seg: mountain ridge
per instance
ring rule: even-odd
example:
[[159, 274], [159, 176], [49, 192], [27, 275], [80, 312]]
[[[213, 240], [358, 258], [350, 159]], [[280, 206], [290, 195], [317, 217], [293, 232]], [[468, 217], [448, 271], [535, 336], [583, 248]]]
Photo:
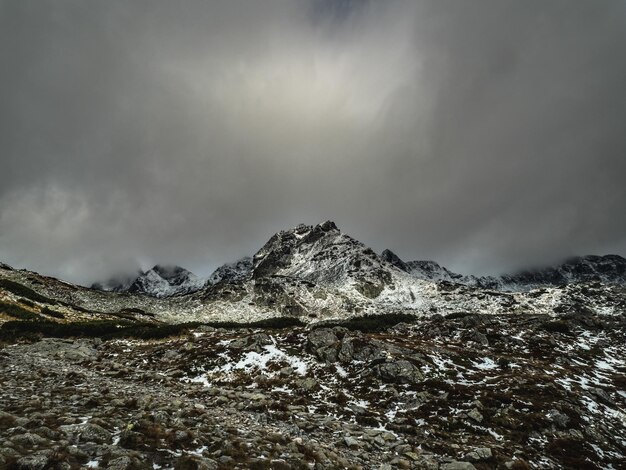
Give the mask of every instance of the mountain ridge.
[[605, 255], [589, 255], [569, 257], [559, 264], [532, 269], [526, 269], [511, 273], [497, 276], [485, 276], [465, 275], [453, 272], [433, 261], [420, 260], [412, 261], [404, 261], [392, 251], [387, 249], [382, 252], [381, 257], [400, 269], [418, 278], [437, 281], [445, 281], [483, 288], [510, 291], [530, 289], [549, 286], [564, 286], [571, 283], [596, 282], [622, 284], [626, 283], [626, 259], [618, 255], [611, 254]]
[[[555, 311], [591, 311], [600, 314], [618, 314], [626, 308], [626, 289], [622, 283], [599, 282], [584, 269], [569, 269], [571, 273], [583, 272], [582, 282], [511, 290], [503, 289], [501, 284], [453, 277], [453, 273], [433, 262], [405, 262], [390, 252], [379, 255], [361, 242], [340, 231], [332, 221], [314, 225], [302, 225], [276, 233], [252, 257], [222, 266], [207, 281], [196, 279], [193, 288], [189, 289], [190, 272], [178, 267], [155, 266], [131, 289], [120, 292], [110, 292], [86, 288], [24, 270], [0, 269], [0, 280], [5, 279], [11, 288], [4, 291], [0, 285], [0, 300], [20, 305], [24, 296], [19, 292], [32, 291], [37, 294], [27, 316], [45, 314], [51, 305], [68, 318], [93, 319], [93, 315], [145, 318], [172, 323], [192, 321], [233, 321], [246, 322], [284, 316], [314, 322], [372, 314], [403, 313], [419, 316], [438, 314], [447, 315], [462, 312], [480, 312], [486, 314], [527, 313], [552, 315]], [[611, 268], [621, 274], [622, 257], [583, 258], [587, 264], [603, 266], [600, 281], [611, 279]], [[427, 274], [421, 277], [414, 274], [417, 267]], [[159, 291], [159, 296], [144, 294], [151, 289]], [[24, 287], [11, 290], [14, 283]], [[0, 313], [0, 321], [9, 320]], [[577, 279], [571, 275], [566, 280]]]

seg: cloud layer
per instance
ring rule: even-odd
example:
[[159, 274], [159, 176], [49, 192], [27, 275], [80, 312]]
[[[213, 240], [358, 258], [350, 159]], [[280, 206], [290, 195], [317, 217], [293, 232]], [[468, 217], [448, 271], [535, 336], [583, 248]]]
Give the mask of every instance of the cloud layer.
[[83, 283], [159, 262], [179, 264], [201, 273], [256, 250], [276, 231], [302, 222], [313, 223], [328, 219], [379, 251], [388, 246], [406, 259], [432, 258], [460, 271], [495, 272], [553, 262], [568, 255], [613, 252], [626, 255], [626, 131], [626, 55], [626, 6], [623, 2], [515, 1], [338, 1], [154, 1], [0, 0], [0, 260]]

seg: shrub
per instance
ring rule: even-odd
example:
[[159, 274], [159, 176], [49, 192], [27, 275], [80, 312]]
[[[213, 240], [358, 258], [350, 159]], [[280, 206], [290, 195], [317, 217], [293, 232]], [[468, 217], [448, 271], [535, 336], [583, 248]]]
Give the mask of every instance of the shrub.
[[340, 326], [352, 331], [373, 332], [379, 332], [384, 331], [400, 323], [414, 323], [418, 319], [414, 315], [401, 313], [394, 313], [390, 314], [373, 314], [351, 318], [347, 320], [332, 322], [321, 322], [315, 325], [313, 328]]
[[13, 318], [16, 318], [20, 320], [26, 320], [28, 321], [41, 319], [40, 315], [39, 315], [16, 304], [0, 302], [0, 311]]
[[45, 307], [41, 310], [41, 314], [51, 317], [61, 319], [65, 318], [64, 314], [55, 310], [53, 310], [47, 307]]
[[[113, 339], [117, 338], [160, 339], [183, 334], [202, 325], [206, 325], [218, 328], [238, 329], [243, 328], [284, 328], [303, 325], [298, 319], [278, 318], [248, 323], [224, 322], [218, 322], [206, 323], [194, 322], [175, 324], [169, 324], [142, 322], [135, 322], [127, 320], [108, 320], [62, 323], [54, 322], [28, 311], [40, 322], [9, 321], [0, 326], [0, 339], [8, 341], [15, 339], [32, 339], [42, 336], [63, 338], [78, 337]], [[60, 313], [49, 310], [49, 312]]]
[[572, 333], [569, 325], [566, 321], [560, 320], [555, 320], [553, 321], [549, 321], [542, 324], [542, 328], [546, 331], [551, 332], [556, 332], [566, 334]]
[[459, 311], [461, 312], [455, 312], [445, 315], [445, 318], [449, 320], [459, 319], [464, 318], [472, 314], [468, 312]]
[[21, 298], [17, 300], [19, 301], [18, 302], [29, 307], [34, 308], [35, 306], [34, 302], [31, 301], [27, 299]]
[[6, 279], [0, 279], [0, 288], [4, 289], [16, 295], [38, 302], [50, 304], [57, 304], [57, 301], [44, 296], [25, 286], [19, 283]]
[[275, 317], [257, 321], [245, 323], [233, 322], [209, 322], [204, 324], [216, 328], [234, 329], [249, 328], [276, 329], [280, 329], [296, 327], [303, 327], [304, 323], [297, 318], [289, 317]]

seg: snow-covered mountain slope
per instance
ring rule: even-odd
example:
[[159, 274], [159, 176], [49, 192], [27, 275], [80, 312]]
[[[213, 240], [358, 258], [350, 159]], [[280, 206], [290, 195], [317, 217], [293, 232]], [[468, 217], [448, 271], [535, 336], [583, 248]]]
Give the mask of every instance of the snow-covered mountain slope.
[[534, 270], [529, 270], [510, 275], [502, 275], [499, 280], [505, 288], [512, 288], [516, 286], [531, 288], [550, 285], [555, 286], [560, 286], [575, 283], [587, 283], [599, 282], [607, 284], [626, 284], [626, 259], [618, 255], [590, 256], [574, 257], [557, 266]]
[[203, 287], [206, 281], [200, 278], [191, 272], [178, 266], [168, 266], [156, 265], [147, 271], [141, 272], [135, 277], [120, 278], [111, 280], [104, 283], [97, 283], [92, 285], [92, 288], [108, 291], [120, 292], [124, 292], [147, 295], [159, 298], [163, 298], [195, 292]]
[[260, 279], [272, 276], [279, 276], [296, 278], [325, 286], [339, 287], [346, 290], [354, 290], [369, 298], [377, 298], [385, 286], [391, 283], [394, 275], [401, 275], [401, 272], [391, 265], [385, 262], [372, 250], [351, 237], [340, 232], [333, 222], [328, 221], [315, 226], [300, 225], [293, 229], [277, 233], [253, 257], [253, 279]]
[[469, 280], [474, 278], [453, 272], [433, 261], [425, 260], [403, 262], [393, 251], [386, 249], [381, 254], [381, 258], [402, 270], [420, 279], [436, 281], [461, 282], [465, 284], [475, 285]]
[[419, 279], [451, 282], [470, 286], [507, 291], [526, 291], [542, 287], [553, 286], [565, 286], [569, 284], [591, 283], [596, 282], [607, 284], [626, 284], [626, 259], [617, 255], [574, 257], [557, 266], [531, 270], [497, 276], [483, 276], [463, 275], [453, 272], [433, 261], [403, 261], [394, 253], [386, 249], [380, 256], [393, 265]]
[[[15, 304], [28, 300], [27, 308], [37, 315], [52, 303], [64, 312], [85, 316], [92, 312], [98, 315], [134, 315], [167, 322], [208, 321], [224, 320], [244, 322], [279, 316], [293, 316], [308, 321], [339, 319], [371, 313], [409, 313], [417, 315], [472, 313], [491, 314], [527, 313], [553, 315], [557, 313], [580, 312], [622, 315], [626, 310], [626, 286], [612, 282], [571, 282], [565, 285], [551, 285], [514, 291], [504, 290], [501, 285], [481, 285], [478, 278], [471, 282], [433, 263], [405, 263], [389, 252], [380, 256], [365, 245], [339, 230], [335, 224], [329, 221], [315, 226], [303, 225], [277, 233], [253, 257], [219, 268], [201, 289], [202, 281], [183, 269], [155, 267], [133, 280], [124, 293], [106, 292], [77, 286], [28, 271], [0, 266], [0, 301]], [[604, 275], [601, 279], [615, 280], [614, 272], [619, 272], [622, 260], [618, 257], [604, 257], [598, 260], [586, 257], [572, 268], [558, 268], [584, 279], [595, 279], [581, 263]], [[43, 297], [24, 295], [19, 285]], [[12, 319], [0, 312], [0, 322]], [[155, 297], [140, 295], [149, 292]], [[8, 287], [2, 285], [5, 279]]]
[[[266, 311], [270, 309], [282, 314], [315, 319], [343, 317], [368, 313], [407, 312], [418, 314], [468, 312], [499, 313], [524, 311], [547, 314], [559, 305], [574, 305], [570, 298], [580, 287], [543, 289], [531, 292], [504, 292], [470, 284], [455, 282], [458, 276], [433, 263], [421, 266], [422, 272], [429, 274], [420, 279], [414, 275], [417, 264], [406, 264], [410, 272], [405, 271], [391, 253], [379, 256], [360, 242], [340, 231], [333, 222], [328, 221], [315, 226], [302, 225], [277, 233], [254, 255], [251, 277], [235, 282], [219, 282], [193, 295], [205, 303], [213, 302], [228, 311], [228, 305], [240, 311]], [[604, 300], [589, 299], [588, 307], [604, 306]]]
[[178, 266], [166, 266], [156, 265], [151, 269], [143, 273], [132, 283], [127, 292], [149, 295], [160, 298], [191, 293], [197, 291], [205, 284], [205, 280], [200, 278], [191, 272]]
[[208, 278], [207, 283], [213, 285], [222, 282], [237, 282], [245, 279], [251, 275], [253, 264], [251, 257], [245, 257], [235, 262], [224, 264], [215, 270]]

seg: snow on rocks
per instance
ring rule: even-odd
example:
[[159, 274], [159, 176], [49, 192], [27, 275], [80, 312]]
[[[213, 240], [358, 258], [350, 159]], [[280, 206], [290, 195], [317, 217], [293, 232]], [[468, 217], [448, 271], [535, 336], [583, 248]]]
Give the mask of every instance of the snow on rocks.
[[[364, 468], [425, 468], [470, 462], [478, 468], [498, 468], [516, 460], [531, 466], [572, 468], [574, 462], [583, 461], [600, 468], [618, 468], [624, 457], [624, 387], [625, 327], [623, 319], [611, 318], [598, 327], [578, 323], [563, 332], [550, 323], [564, 318], [527, 315], [456, 315], [421, 318], [414, 323], [369, 333], [350, 330], [344, 327], [281, 329], [209, 329], [163, 340], [104, 341], [80, 360], [36, 344], [6, 345], [0, 352], [0, 375], [5, 378], [0, 403], [0, 429], [11, 450], [0, 446], [0, 458], [21, 459], [31, 455], [35, 444], [40, 451], [66, 446], [61, 454], [70, 465], [83, 466], [95, 461], [101, 469], [120, 464], [164, 469], [201, 462], [210, 468], [224, 464], [236, 469], [273, 463], [294, 468], [300, 463], [323, 468], [342, 468], [356, 462]], [[385, 374], [377, 370], [383, 364], [405, 365], [420, 376], [404, 381], [401, 368]], [[463, 339], [473, 330], [488, 337], [488, 346]]]

